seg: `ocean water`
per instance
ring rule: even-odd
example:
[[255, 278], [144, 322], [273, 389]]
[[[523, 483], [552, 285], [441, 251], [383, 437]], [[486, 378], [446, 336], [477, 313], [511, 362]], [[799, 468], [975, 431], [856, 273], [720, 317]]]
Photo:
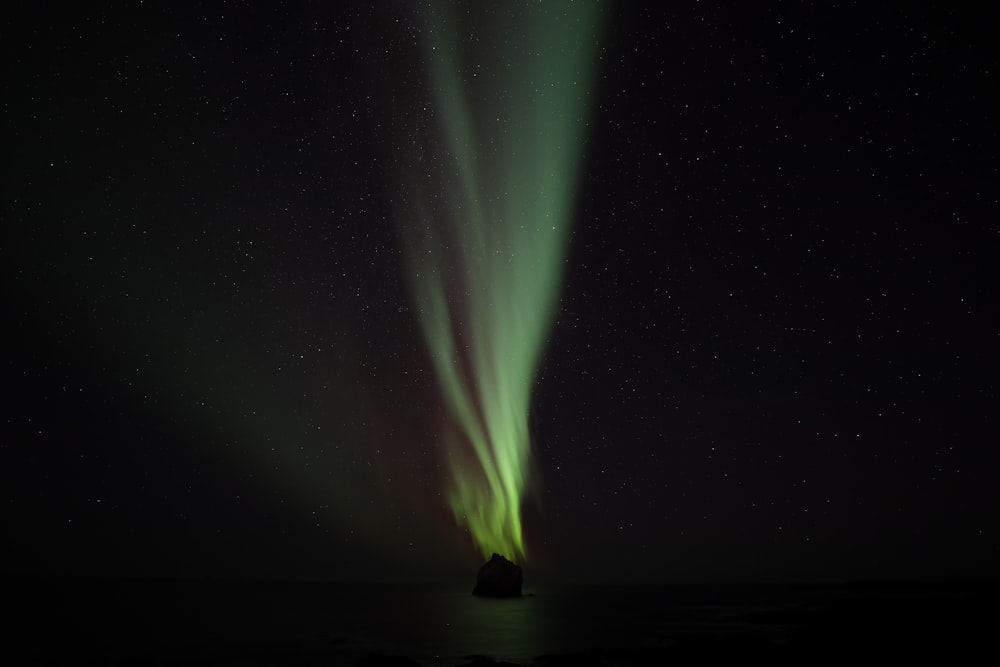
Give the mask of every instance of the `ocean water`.
[[200, 581], [14, 578], [6, 580], [5, 608], [16, 613], [6, 640], [0, 644], [0, 665], [316, 665], [403, 664], [438, 665], [487, 664], [492, 660], [521, 664], [583, 664], [602, 665], [691, 664], [758, 657], [789, 663], [836, 661], [860, 654], [893, 658], [937, 656], [949, 660], [993, 646], [997, 618], [996, 583], [830, 587], [749, 586], [659, 586], [527, 587], [521, 599], [472, 598], [469, 587]]

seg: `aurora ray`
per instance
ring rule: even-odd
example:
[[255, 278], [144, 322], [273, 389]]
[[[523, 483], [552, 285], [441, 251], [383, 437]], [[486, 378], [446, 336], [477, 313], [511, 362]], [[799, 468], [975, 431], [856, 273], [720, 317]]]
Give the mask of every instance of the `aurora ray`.
[[454, 4], [434, 4], [423, 15], [424, 46], [435, 122], [410, 169], [406, 220], [401, 221], [411, 287], [443, 400], [452, 423], [443, 436], [450, 479], [446, 498], [458, 522], [467, 526], [478, 549], [486, 556], [495, 552], [517, 561], [526, 557], [520, 510], [532, 467], [528, 421], [530, 395], [543, 345], [553, 320], [565, 261], [575, 187], [581, 165], [596, 54], [599, 10], [590, 2], [545, 3], [504, 6], [495, 13], [466, 4], [460, 20]]

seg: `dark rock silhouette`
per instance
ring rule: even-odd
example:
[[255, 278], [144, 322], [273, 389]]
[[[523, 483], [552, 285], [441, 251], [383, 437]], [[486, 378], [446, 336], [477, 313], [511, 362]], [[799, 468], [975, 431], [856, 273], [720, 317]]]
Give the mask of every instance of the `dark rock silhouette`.
[[474, 596], [487, 597], [522, 597], [522, 569], [499, 554], [494, 553], [491, 559], [480, 568], [477, 578], [477, 583], [472, 593]]

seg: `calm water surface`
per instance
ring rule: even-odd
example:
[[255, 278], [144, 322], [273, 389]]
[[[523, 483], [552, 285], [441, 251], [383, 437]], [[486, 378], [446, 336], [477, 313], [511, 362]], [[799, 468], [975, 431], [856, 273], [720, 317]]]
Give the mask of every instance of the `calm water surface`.
[[996, 620], [995, 586], [923, 589], [893, 588], [888, 590], [772, 587], [575, 587], [527, 588], [522, 599], [484, 599], [471, 597], [469, 587], [103, 580], [8, 580], [8, 606], [20, 612], [9, 628], [11, 639], [0, 648], [0, 664], [57, 664], [66, 660], [105, 664], [138, 659], [158, 665], [347, 665], [374, 654], [406, 656], [427, 665], [458, 665], [477, 654], [526, 665], [544, 654], [570, 654], [600, 649], [636, 651], [645, 647], [708, 646], [736, 640], [742, 646], [786, 646], [803, 638], [824, 650], [879, 639], [890, 653], [903, 641], [916, 647], [931, 637], [943, 651], [954, 645], [975, 646]]

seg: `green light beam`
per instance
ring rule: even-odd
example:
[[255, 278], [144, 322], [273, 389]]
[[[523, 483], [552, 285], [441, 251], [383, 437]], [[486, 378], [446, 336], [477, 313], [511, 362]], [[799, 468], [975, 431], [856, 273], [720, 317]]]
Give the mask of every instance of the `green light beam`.
[[410, 173], [410, 219], [403, 225], [411, 287], [443, 400], [455, 427], [444, 435], [450, 480], [446, 498], [458, 522], [467, 526], [477, 547], [486, 557], [495, 552], [515, 561], [526, 557], [520, 510], [532, 469], [528, 419], [531, 391], [543, 345], [554, 317], [569, 236], [574, 190], [582, 162], [595, 61], [599, 13], [595, 2], [547, 2], [496, 6], [502, 16], [469, 4], [461, 21], [453, 4], [434, 4], [424, 16], [425, 50], [439, 142], [423, 149], [429, 157]]

